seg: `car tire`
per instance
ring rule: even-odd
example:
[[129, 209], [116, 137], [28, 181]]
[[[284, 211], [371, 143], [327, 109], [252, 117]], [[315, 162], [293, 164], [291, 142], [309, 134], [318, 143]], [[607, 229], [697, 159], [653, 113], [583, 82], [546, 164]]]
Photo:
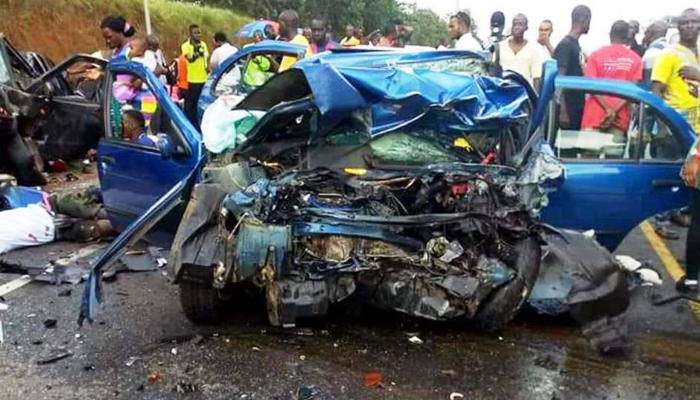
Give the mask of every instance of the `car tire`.
[[222, 321], [223, 314], [223, 306], [222, 301], [219, 295], [219, 290], [212, 287], [211, 281], [202, 281], [183, 276], [179, 283], [180, 295], [180, 300], [183, 311], [188, 318], [195, 323], [200, 324], [216, 324]]
[[538, 276], [541, 257], [541, 247], [539, 241], [536, 237], [531, 237], [514, 244], [514, 261], [507, 263], [519, 273], [514, 279], [494, 291], [484, 302], [474, 318], [475, 325], [479, 329], [487, 331], [498, 331], [503, 329], [516, 315], [529, 296]]

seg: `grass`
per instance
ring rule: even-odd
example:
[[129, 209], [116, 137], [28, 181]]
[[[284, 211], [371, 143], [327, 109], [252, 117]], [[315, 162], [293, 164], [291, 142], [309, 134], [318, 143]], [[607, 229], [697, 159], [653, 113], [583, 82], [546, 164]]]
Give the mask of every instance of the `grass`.
[[[91, 53], [104, 47], [99, 26], [103, 17], [109, 15], [122, 15], [137, 28], [139, 36], [145, 35], [144, 7], [143, 0], [0, 0], [0, 31], [4, 32], [19, 49], [33, 50], [46, 54], [56, 62], [74, 53]], [[232, 37], [237, 30], [252, 19], [227, 10], [200, 6], [195, 4], [164, 0], [150, 0], [151, 21], [155, 33], [160, 37], [166, 56], [173, 57], [186, 35], [188, 26], [193, 23], [200, 25], [204, 34], [204, 38], [209, 44], [216, 30], [225, 32]]]

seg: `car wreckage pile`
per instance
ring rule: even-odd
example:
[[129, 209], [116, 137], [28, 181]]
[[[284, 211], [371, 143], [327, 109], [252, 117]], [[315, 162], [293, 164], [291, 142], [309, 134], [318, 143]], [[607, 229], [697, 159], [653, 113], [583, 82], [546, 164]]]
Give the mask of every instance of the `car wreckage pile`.
[[295, 324], [296, 318], [325, 314], [330, 304], [347, 298], [358, 290], [378, 306], [429, 319], [444, 320], [460, 317], [476, 318], [484, 325], [494, 326], [514, 315], [534, 281], [539, 265], [539, 245], [533, 237], [537, 226], [521, 202], [514, 175], [496, 171], [460, 171], [450, 167], [434, 167], [413, 173], [380, 173], [375, 176], [347, 177], [324, 169], [283, 174], [271, 180], [262, 179], [246, 190], [225, 197], [222, 212], [237, 226], [231, 271], [238, 281], [252, 278], [266, 289], [270, 320], [273, 325]]
[[[623, 315], [630, 301], [625, 274], [611, 254], [586, 235], [544, 227], [539, 221], [539, 212], [547, 203], [545, 184], [564, 177], [564, 168], [528, 124], [533, 101], [521, 80], [457, 74], [444, 81], [445, 72], [400, 68], [331, 68], [318, 60], [310, 60], [287, 73], [282, 74], [244, 100], [236, 109], [264, 114], [247, 132], [235, 132], [237, 147], [210, 155], [189, 195], [189, 202], [172, 245], [169, 266], [181, 289], [181, 302], [187, 316], [196, 321], [211, 322], [220, 319], [229, 293], [252, 287], [264, 293], [271, 325], [294, 326], [299, 319], [325, 315], [332, 304], [351, 299], [414, 316], [441, 321], [467, 319], [486, 329], [500, 329], [512, 319], [528, 300], [539, 311], [553, 313], [570, 312], [583, 326], [585, 335], [596, 348], [605, 351], [625, 346], [627, 341]], [[98, 273], [105, 262], [121, 249], [114, 247], [99, 262], [87, 285], [80, 317], [92, 320], [100, 294]], [[156, 215], [163, 207], [165, 199], [146, 213]], [[133, 240], [133, 235], [119, 242], [118, 247]], [[145, 227], [155, 221], [141, 218]], [[212, 133], [204, 132], [204, 144]]]

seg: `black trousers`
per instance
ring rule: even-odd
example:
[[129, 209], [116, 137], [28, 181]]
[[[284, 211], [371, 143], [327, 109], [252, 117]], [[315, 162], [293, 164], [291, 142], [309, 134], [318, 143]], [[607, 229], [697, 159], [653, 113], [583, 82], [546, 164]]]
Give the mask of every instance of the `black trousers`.
[[691, 224], [688, 231], [686, 247], [686, 278], [692, 280], [698, 280], [700, 269], [700, 190], [690, 188], [691, 196], [689, 209], [691, 217]]
[[203, 88], [204, 83], [188, 83], [188, 89], [185, 96], [185, 113], [189, 120], [194, 125], [197, 130], [201, 130], [197, 120], [197, 104]]

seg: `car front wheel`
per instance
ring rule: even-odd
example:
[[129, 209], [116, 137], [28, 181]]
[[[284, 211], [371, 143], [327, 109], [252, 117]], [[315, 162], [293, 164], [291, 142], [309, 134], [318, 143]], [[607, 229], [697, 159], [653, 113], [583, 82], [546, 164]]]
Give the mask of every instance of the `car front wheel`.
[[216, 324], [221, 321], [223, 314], [223, 307], [220, 295], [219, 290], [212, 287], [211, 280], [202, 280], [194, 279], [185, 275], [181, 280], [179, 284], [181, 306], [186, 316], [192, 321], [198, 324]]

